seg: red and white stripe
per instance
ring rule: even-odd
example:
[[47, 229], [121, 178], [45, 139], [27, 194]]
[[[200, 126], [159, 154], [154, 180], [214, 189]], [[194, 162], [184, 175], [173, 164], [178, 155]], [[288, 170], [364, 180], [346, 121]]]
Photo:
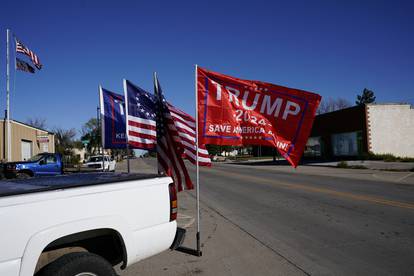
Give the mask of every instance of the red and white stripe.
[[176, 186], [178, 191], [182, 191], [184, 187], [183, 182], [186, 190], [194, 189], [194, 187], [182, 157], [184, 153], [183, 148], [174, 139], [175, 134], [169, 127], [169, 116], [171, 119], [170, 111], [163, 96], [158, 80], [155, 74], [154, 79], [154, 84], [156, 99], [156, 103], [155, 107], [157, 110], [157, 117], [156, 115], [158, 129], [157, 130], [157, 151], [158, 171], [172, 177], [173, 181]]
[[[184, 155], [194, 164], [196, 164], [196, 123], [194, 118], [188, 114], [170, 104], [168, 106], [171, 116], [167, 116], [169, 127], [172, 131], [173, 135], [173, 139], [177, 142], [183, 147], [184, 151]], [[198, 153], [198, 161], [200, 166], [211, 166], [211, 161], [209, 157], [209, 154], [204, 144], [202, 145], [199, 144]]]
[[37, 55], [32, 51], [25, 46], [20, 42], [16, 40], [16, 52], [25, 54], [30, 57], [30, 58], [35, 66], [40, 70], [42, 68], [42, 64], [41, 64], [39, 59]]
[[127, 117], [128, 121], [127, 126], [127, 130], [128, 140], [130, 145], [136, 148], [145, 149], [154, 149], [157, 140], [156, 131], [156, 120], [145, 119], [128, 115]]
[[[173, 139], [171, 135], [172, 133], [167, 128], [165, 134], [165, 135], [158, 139], [157, 150], [157, 157], [159, 169], [161, 168], [167, 175], [171, 176], [179, 192], [185, 189], [187, 190], [194, 189], [194, 187], [184, 163], [181, 155], [183, 151], [177, 145], [177, 144]], [[185, 186], [182, 186], [184, 182]]]

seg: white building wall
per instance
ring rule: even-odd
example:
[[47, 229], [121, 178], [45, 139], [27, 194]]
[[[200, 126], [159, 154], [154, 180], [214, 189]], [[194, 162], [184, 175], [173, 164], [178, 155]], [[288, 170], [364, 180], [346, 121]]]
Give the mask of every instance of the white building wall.
[[369, 151], [376, 154], [381, 154], [390, 153], [396, 156], [403, 157], [414, 157], [414, 108], [413, 110], [409, 104], [370, 104], [366, 106], [368, 142]]

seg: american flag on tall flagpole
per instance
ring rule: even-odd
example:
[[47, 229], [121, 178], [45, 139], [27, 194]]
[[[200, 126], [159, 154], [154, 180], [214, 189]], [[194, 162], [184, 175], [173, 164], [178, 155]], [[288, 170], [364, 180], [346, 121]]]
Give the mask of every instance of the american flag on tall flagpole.
[[30, 58], [33, 63], [39, 70], [41, 69], [43, 65], [41, 64], [39, 59], [37, 55], [32, 51], [29, 49], [18, 40], [16, 38], [16, 52], [18, 53], [22, 53], [30, 57]]
[[177, 186], [178, 191], [183, 191], [183, 186], [182, 184], [184, 181], [186, 189], [193, 189], [194, 187], [182, 158], [184, 151], [182, 146], [174, 140], [174, 132], [178, 130], [171, 129], [168, 117], [171, 118], [170, 111], [166, 101], [163, 96], [156, 74], [154, 74], [155, 105], [157, 124], [157, 153], [158, 169], [159, 173], [164, 173], [172, 177], [176, 186]]
[[[184, 155], [194, 164], [196, 164], [196, 129], [195, 131], [196, 124], [195, 119], [191, 116], [183, 111], [175, 107], [168, 103], [168, 107], [170, 112], [171, 117], [167, 113], [167, 117], [170, 129], [174, 133], [173, 137], [175, 141], [181, 144], [184, 149]], [[198, 153], [199, 153], [198, 160], [200, 166], [211, 166], [211, 159], [209, 158], [209, 154], [204, 144], [199, 146]]]
[[126, 111], [126, 135], [129, 146], [130, 144], [133, 148], [150, 150], [155, 148], [157, 139], [156, 130], [156, 121], [155, 106], [153, 96], [149, 93], [128, 81], [124, 79], [124, 91]]

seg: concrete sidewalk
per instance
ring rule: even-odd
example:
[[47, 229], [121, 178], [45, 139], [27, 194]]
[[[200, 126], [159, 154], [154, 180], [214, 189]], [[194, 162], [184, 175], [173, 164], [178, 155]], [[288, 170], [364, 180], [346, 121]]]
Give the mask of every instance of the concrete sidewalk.
[[[414, 162], [387, 162], [383, 161], [365, 160], [352, 160], [348, 161], [344, 161], [347, 165], [351, 167], [354, 166], [362, 166], [368, 169], [378, 170], [401, 171], [409, 171], [413, 169], [414, 169]], [[339, 162], [341, 161], [337, 161], [333, 162], [326, 162], [308, 163], [304, 165], [313, 166], [320, 166], [337, 167]]]
[[[212, 208], [201, 202], [200, 210], [201, 214], [201, 244], [203, 253], [203, 257], [195, 257], [176, 251], [168, 251], [139, 262], [123, 271], [117, 270], [120, 276], [153, 275], [249, 275], [305, 275], [302, 271], [273, 250], [266, 246], [222, 216]], [[177, 222], [179, 226], [187, 230], [184, 246], [192, 248], [196, 247], [196, 203], [194, 191], [185, 191], [178, 194], [179, 214]], [[129, 160], [131, 172], [148, 173], [155, 173], [156, 169], [142, 158]], [[127, 167], [126, 162], [119, 162], [116, 171], [126, 171]]]
[[[414, 162], [389, 162], [374, 160], [343, 160], [351, 169], [354, 166], [360, 166], [360, 168], [365, 167], [366, 169], [377, 170], [400, 171], [410, 171], [414, 170]], [[267, 158], [265, 159], [255, 159], [239, 161], [236, 160], [232, 161], [227, 161], [224, 163], [250, 163], [255, 164], [272, 162], [276, 165], [289, 165], [287, 161], [283, 159], [279, 159], [274, 162], [272, 158]], [[339, 161], [322, 162], [307, 161], [306, 160], [298, 166], [307, 166], [330, 167], [338, 167], [338, 164], [343, 161]]]
[[[201, 242], [203, 257], [196, 257], [175, 251], [167, 251], [158, 255], [142, 261], [128, 268], [124, 271], [118, 271], [121, 276], [150, 275], [255, 275], [305, 275], [302, 271], [294, 265], [289, 262], [276, 252], [261, 243], [253, 237], [223, 217], [218, 213], [206, 205], [201, 204]], [[196, 241], [195, 237], [196, 229], [195, 214], [196, 208], [196, 204], [194, 196], [192, 192], [181, 192], [179, 195], [179, 213], [178, 224], [187, 230], [186, 238], [184, 246], [195, 248]]]
[[218, 164], [217, 166], [226, 166], [253, 167], [260, 170], [279, 172], [290, 174], [303, 174], [311, 176], [325, 176], [341, 178], [357, 179], [375, 181], [384, 181], [392, 183], [407, 184], [414, 185], [414, 172], [406, 171], [390, 171], [384, 170], [362, 169], [345, 169], [332, 166], [327, 166], [317, 165], [313, 166], [307, 165], [299, 165], [296, 169], [289, 165], [276, 163], [269, 161], [271, 162], [251, 162], [253, 163], [246, 162]]

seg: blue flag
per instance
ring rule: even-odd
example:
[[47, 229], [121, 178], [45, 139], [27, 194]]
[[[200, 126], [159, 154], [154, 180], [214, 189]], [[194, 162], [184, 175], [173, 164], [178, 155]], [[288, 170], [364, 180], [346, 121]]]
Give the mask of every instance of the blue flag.
[[103, 135], [102, 139], [103, 147], [107, 149], [126, 149], [126, 130], [125, 113], [126, 115], [124, 96], [114, 93], [100, 87], [100, 101], [102, 121], [102, 131]]

